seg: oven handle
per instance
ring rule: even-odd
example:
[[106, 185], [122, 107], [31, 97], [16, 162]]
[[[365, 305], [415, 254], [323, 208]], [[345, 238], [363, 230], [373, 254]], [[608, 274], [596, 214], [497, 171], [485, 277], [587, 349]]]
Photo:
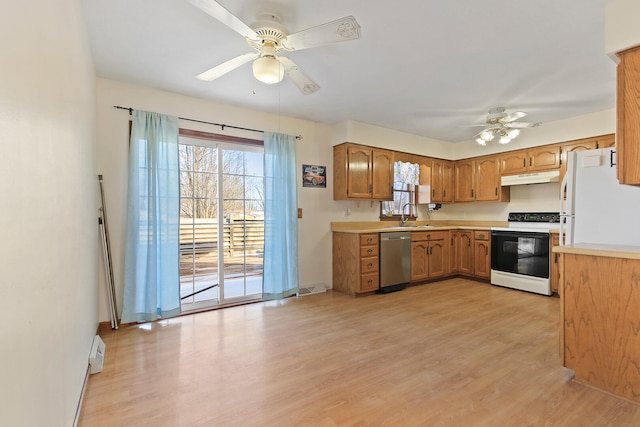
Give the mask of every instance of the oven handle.
[[546, 236], [548, 237], [550, 233], [548, 232], [539, 232], [511, 231], [506, 231], [492, 230], [491, 234], [493, 238], [494, 237], [527, 237], [538, 238]]

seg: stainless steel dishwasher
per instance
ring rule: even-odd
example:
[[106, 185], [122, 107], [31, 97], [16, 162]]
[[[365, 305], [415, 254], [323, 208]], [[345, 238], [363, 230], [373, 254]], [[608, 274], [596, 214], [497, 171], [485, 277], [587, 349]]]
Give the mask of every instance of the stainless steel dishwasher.
[[380, 233], [380, 286], [379, 293], [384, 293], [404, 289], [410, 280], [411, 235], [409, 231], [402, 231], [398, 232], [384, 232]]

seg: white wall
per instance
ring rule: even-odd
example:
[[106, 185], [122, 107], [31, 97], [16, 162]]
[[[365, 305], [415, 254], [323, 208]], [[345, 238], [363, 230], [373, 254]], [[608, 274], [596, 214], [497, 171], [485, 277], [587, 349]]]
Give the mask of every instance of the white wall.
[[72, 426], [87, 368], [88, 355], [97, 326], [98, 201], [94, 151], [95, 139], [95, 77], [78, 0], [4, 2], [0, 16], [0, 51], [2, 59], [0, 70], [0, 190], [3, 199], [0, 214], [0, 299], [3, 304], [0, 316], [0, 426]]
[[609, 56], [617, 62], [615, 53], [640, 45], [640, 27], [638, 24], [638, 18], [640, 15], [640, 2], [637, 0], [610, 0], [605, 7], [605, 50]]

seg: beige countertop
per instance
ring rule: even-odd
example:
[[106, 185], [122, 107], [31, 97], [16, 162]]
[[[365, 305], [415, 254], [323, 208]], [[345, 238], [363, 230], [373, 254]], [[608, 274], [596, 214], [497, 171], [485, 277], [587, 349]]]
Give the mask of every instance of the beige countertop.
[[412, 222], [408, 225], [404, 226], [400, 226], [398, 221], [378, 222], [357, 222], [331, 222], [331, 229], [333, 232], [352, 233], [372, 233], [402, 231], [432, 231], [458, 229], [487, 230], [488, 231], [493, 227], [504, 227], [507, 222], [470, 221], [468, 222], [455, 221], [447, 222], [440, 221], [438, 222], [434, 221], [430, 222], [421, 221]]
[[556, 246], [552, 249], [554, 253], [561, 253], [582, 255], [634, 259], [640, 259], [640, 246], [613, 245], [607, 244], [578, 243], [576, 244], [561, 246]]

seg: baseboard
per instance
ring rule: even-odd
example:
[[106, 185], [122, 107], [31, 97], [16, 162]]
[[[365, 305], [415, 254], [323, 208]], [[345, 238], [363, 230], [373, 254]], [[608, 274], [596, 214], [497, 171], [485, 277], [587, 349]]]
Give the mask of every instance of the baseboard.
[[82, 408], [83, 400], [89, 376], [89, 366], [87, 366], [87, 368], [83, 384], [81, 390], [81, 392], [79, 400], [74, 418], [73, 427], [77, 427], [79, 420], [80, 415]]

